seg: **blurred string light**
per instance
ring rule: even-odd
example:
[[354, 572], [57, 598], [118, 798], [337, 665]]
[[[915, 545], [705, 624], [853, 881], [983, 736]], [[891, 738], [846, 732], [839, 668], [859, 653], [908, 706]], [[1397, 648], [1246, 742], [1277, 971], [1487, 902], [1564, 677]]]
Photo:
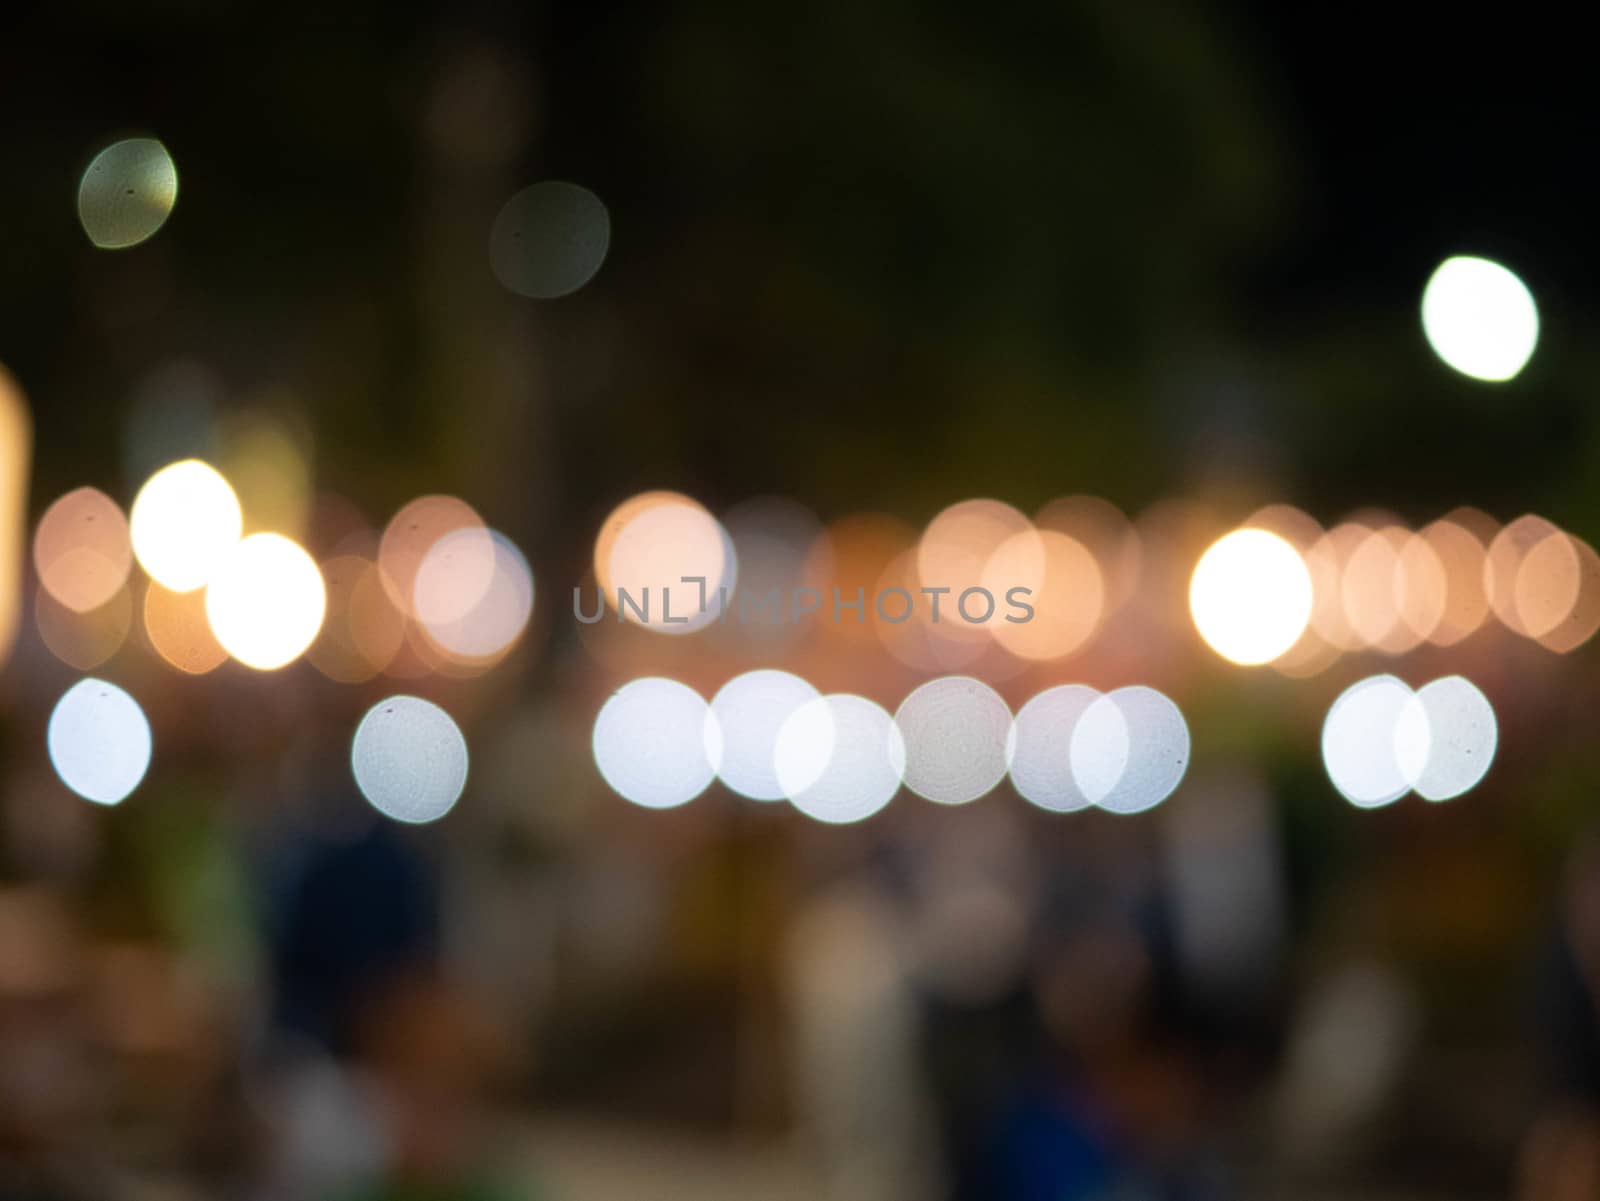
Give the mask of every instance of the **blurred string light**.
[[[487, 527], [472, 506], [453, 496], [427, 495], [408, 502], [388, 522], [381, 537], [377, 560], [383, 582], [397, 608], [409, 616], [449, 620], [469, 610], [489, 587], [495, 568], [494, 546]], [[430, 552], [448, 536], [452, 536], [447, 557], [436, 558], [428, 574], [422, 578], [419, 595], [419, 575]]]
[[1506, 382], [1520, 373], [1536, 350], [1540, 327], [1538, 311], [1530, 291], [1519, 277], [1497, 262], [1474, 256], [1454, 256], [1439, 264], [1424, 289], [1421, 309], [1423, 328], [1428, 341], [1441, 360], [1461, 374], [1486, 382]]
[[1083, 646], [1095, 632], [1105, 611], [1106, 598], [1102, 572], [1093, 554], [1078, 540], [1057, 530], [1028, 530], [1011, 535], [994, 550], [984, 567], [982, 584], [990, 594], [1002, 600], [1013, 587], [1029, 588], [1026, 599], [1032, 611], [1029, 621], [995, 621], [988, 627], [997, 643], [1012, 654], [1024, 660], [1048, 661], [1065, 657]]
[[757, 801], [784, 800], [785, 794], [775, 763], [777, 738], [786, 721], [801, 707], [818, 698], [819, 693], [810, 683], [791, 673], [766, 669], [747, 672], [728, 680], [711, 701], [710, 715], [720, 726], [722, 738], [722, 758], [717, 773], [725, 785], [738, 794]]
[[1380, 675], [1356, 682], [1335, 700], [1323, 725], [1322, 748], [1325, 766], [1334, 787], [1356, 807], [1375, 808], [1387, 805], [1413, 790], [1428, 800], [1439, 801], [1459, 796], [1477, 785], [1491, 767], [1498, 743], [1498, 727], [1492, 707], [1478, 687], [1459, 675], [1436, 680], [1414, 692], [1396, 676]]
[[51, 763], [63, 783], [81, 797], [100, 804], [115, 805], [124, 799], [141, 783], [151, 760], [152, 738], [149, 723], [139, 704], [125, 690], [100, 679], [87, 678], [72, 686], [56, 703], [47, 727], [47, 747]]
[[598, 770], [611, 788], [626, 799], [647, 808], [662, 809], [680, 806], [698, 796], [712, 781], [722, 760], [721, 730], [703, 697], [683, 683], [659, 676], [631, 681], [615, 692], [600, 709], [593, 728], [592, 751]]
[[106, 604], [125, 584], [132, 566], [132, 550], [128, 523], [117, 503], [93, 487], [81, 487], [58, 498], [44, 513], [36, 528], [33, 547], [35, 568], [42, 587], [55, 601], [76, 612], [87, 612]]
[[1119, 688], [1096, 699], [1082, 714], [1073, 729], [1069, 752], [1074, 780], [1085, 797], [1096, 806], [1113, 813], [1132, 814], [1154, 807], [1176, 790], [1187, 770], [1191, 747], [1187, 724], [1176, 704], [1159, 691], [1142, 685]]
[[1207, 643], [1223, 657], [1242, 665], [1259, 665], [1277, 658], [1292, 648], [1304, 632], [1311, 615], [1313, 599], [1311, 576], [1301, 555], [1282, 536], [1258, 529], [1236, 530], [1214, 543], [1199, 560], [1191, 578], [1188, 602], [1197, 628]]
[[611, 232], [609, 212], [596, 195], [585, 187], [562, 181], [546, 181], [527, 187], [507, 201], [492, 224], [489, 250], [491, 267], [502, 284], [512, 292], [534, 299], [555, 299], [579, 290], [599, 271], [609, 249]]
[[80, 181], [77, 202], [79, 221], [92, 244], [103, 249], [121, 249], [134, 246], [153, 236], [166, 221], [176, 202], [178, 190], [177, 168], [165, 147], [157, 139], [141, 137], [118, 141], [99, 152], [90, 163]]
[[907, 751], [897, 723], [883, 708], [867, 698], [851, 694], [829, 694], [810, 701], [791, 714], [779, 732], [775, 748], [775, 770], [784, 792], [798, 812], [825, 824], [847, 824], [864, 820], [883, 809], [898, 791], [906, 767]]
[[4, 366], [0, 363], [0, 667], [5, 664], [14, 640], [21, 613], [23, 555], [26, 544], [26, 518], [29, 469], [31, 458], [32, 426], [30, 414], [21, 392]]
[[909, 693], [893, 718], [904, 744], [904, 782], [915, 794], [942, 804], [963, 804], [989, 793], [1006, 774], [1012, 736], [1012, 716], [1003, 699], [990, 686], [970, 676], [951, 676], [929, 681]]
[[718, 619], [734, 595], [738, 580], [737, 556], [732, 539], [719, 521], [699, 503], [676, 492], [656, 491], [635, 496], [613, 510], [603, 524], [595, 545], [594, 566], [596, 581], [613, 613], [657, 632], [676, 635], [697, 632]]
[[304, 653], [317, 636], [327, 607], [323, 579], [310, 555], [293, 541], [279, 534], [259, 533], [244, 538], [229, 551], [207, 587], [205, 601], [207, 619], [218, 642], [238, 661], [257, 670], [273, 670], [283, 667]]
[[155, 580], [175, 592], [187, 592], [204, 586], [242, 536], [243, 520], [239, 502], [229, 483], [216, 469], [199, 460], [184, 460], [164, 467], [149, 478], [136, 496], [130, 515], [131, 547], [142, 568]]
[[379, 702], [366, 712], [353, 737], [351, 753], [352, 772], [360, 792], [375, 809], [392, 819], [413, 825], [439, 820], [453, 808], [464, 791], [469, 769], [468, 746], [456, 722], [439, 706], [416, 696], [398, 695]]

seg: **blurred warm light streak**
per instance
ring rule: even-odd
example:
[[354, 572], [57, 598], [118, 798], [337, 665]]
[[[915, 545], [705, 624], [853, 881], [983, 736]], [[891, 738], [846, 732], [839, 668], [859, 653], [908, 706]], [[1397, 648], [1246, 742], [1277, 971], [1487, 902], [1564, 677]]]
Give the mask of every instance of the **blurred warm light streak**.
[[27, 493], [31, 455], [32, 424], [30, 414], [21, 392], [4, 366], [0, 364], [0, 667], [6, 662], [16, 633], [21, 611], [23, 559], [26, 536]]
[[75, 612], [86, 612], [106, 604], [125, 584], [133, 562], [128, 523], [117, 503], [93, 487], [81, 487], [60, 497], [46, 511], [37, 525], [33, 544], [35, 568], [41, 584], [54, 600]]
[[594, 550], [594, 573], [599, 586], [611, 611], [657, 632], [676, 635], [691, 633], [709, 626], [732, 601], [738, 581], [737, 557], [731, 536], [704, 506], [683, 494], [655, 490], [632, 497], [613, 510], [602, 525]]
[[79, 670], [89, 670], [111, 658], [124, 644], [132, 624], [132, 600], [127, 585], [119, 585], [116, 591], [103, 603], [90, 610], [80, 611], [61, 604], [41, 586], [36, 594], [34, 616], [41, 640], [56, 658]]
[[1444, 600], [1437, 622], [1426, 637], [1437, 646], [1452, 646], [1476, 632], [1487, 618], [1489, 611], [1484, 582], [1485, 546], [1479, 535], [1456, 515], [1448, 515], [1423, 528], [1417, 535], [1432, 550], [1442, 573]]
[[[1494, 614], [1506, 627], [1527, 637], [1528, 631], [1518, 610], [1517, 597], [1519, 575], [1525, 558], [1535, 547], [1559, 532], [1551, 522], [1535, 514], [1526, 514], [1505, 525], [1489, 544], [1484, 576], [1487, 599]], [[1542, 564], [1546, 570], [1555, 564], [1547, 557]]]
[[1056, 532], [1072, 538], [1094, 557], [1102, 585], [1102, 616], [1111, 617], [1129, 600], [1139, 585], [1141, 548], [1138, 534], [1123, 512], [1107, 500], [1090, 495], [1073, 495], [1059, 498], [1046, 504], [1034, 516], [1034, 525], [1042, 532]]
[[[417, 625], [431, 649], [459, 672], [474, 674], [489, 669], [509, 652], [527, 628], [535, 602], [534, 578], [525, 558], [510, 540], [496, 531], [490, 531], [493, 559], [491, 579], [470, 607], [460, 611], [437, 605], [431, 615], [425, 611], [420, 599], [430, 592], [446, 591], [423, 586], [435, 576], [446, 577], [453, 573], [450, 564], [459, 558], [457, 542], [474, 536], [475, 531], [457, 531], [442, 538], [427, 555], [417, 575], [419, 599]], [[476, 556], [476, 545], [465, 553]]]
[[1515, 586], [1515, 608], [1528, 637], [1557, 653], [1568, 653], [1592, 637], [1600, 625], [1600, 558], [1588, 543], [1560, 530], [1539, 541], [1521, 560]]
[[215, 638], [206, 616], [204, 591], [174, 592], [153, 580], [148, 583], [143, 602], [144, 632], [153, 650], [170, 666], [186, 674], [203, 675], [220, 666], [228, 657], [228, 653]]
[[170, 464], [150, 476], [135, 498], [130, 515], [130, 533], [133, 552], [142, 567], [153, 578], [174, 591], [185, 592], [204, 586], [239, 540], [242, 532], [242, 514], [237, 497], [226, 479], [211, 465], [192, 459]]
[[1056, 530], [1028, 530], [1012, 534], [996, 548], [985, 566], [981, 584], [1000, 601], [1014, 587], [1026, 587], [1032, 590], [1026, 601], [1033, 609], [1031, 620], [1011, 622], [1001, 617], [990, 622], [987, 629], [1004, 649], [1020, 658], [1039, 661], [1061, 659], [1082, 647], [1096, 631], [1106, 607], [1103, 575], [1094, 555], [1079, 540]]

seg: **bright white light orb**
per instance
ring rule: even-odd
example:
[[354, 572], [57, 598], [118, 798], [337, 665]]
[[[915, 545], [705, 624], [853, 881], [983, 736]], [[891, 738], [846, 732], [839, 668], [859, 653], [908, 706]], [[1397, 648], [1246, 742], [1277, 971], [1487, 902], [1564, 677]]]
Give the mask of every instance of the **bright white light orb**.
[[1418, 795], [1430, 801], [1444, 801], [1461, 795], [1477, 785], [1488, 772], [1497, 750], [1498, 726], [1492, 706], [1480, 689], [1460, 675], [1437, 679], [1417, 691], [1408, 710], [1410, 721], [1425, 720], [1430, 734], [1426, 764], [1413, 785]]
[[592, 749], [596, 765], [609, 786], [625, 799], [647, 808], [664, 809], [680, 806], [702, 793], [715, 776], [722, 757], [722, 736], [708, 705], [695, 690], [670, 678], [650, 677], [632, 681], [616, 691], [600, 709], [593, 728]]
[[47, 747], [52, 764], [64, 784], [79, 796], [102, 805], [115, 805], [127, 797], [142, 781], [151, 760], [152, 738], [149, 723], [137, 701], [121, 688], [99, 679], [87, 678], [74, 685], [58, 700], [47, 727]]
[[463, 792], [468, 774], [469, 756], [466, 741], [455, 721], [440, 707], [416, 696], [398, 695], [379, 702], [370, 709], [359, 724], [352, 743], [351, 764], [356, 783], [363, 796], [379, 812], [402, 823], [421, 824], [436, 821], [451, 810]]
[[230, 549], [238, 543], [242, 530], [242, 514], [235, 492], [222, 475], [206, 463], [191, 459], [171, 464], [152, 475], [135, 498], [130, 515], [130, 534], [133, 551], [144, 570], [162, 586], [173, 592], [189, 592], [206, 584]]
[[1004, 700], [987, 684], [968, 676], [950, 676], [929, 681], [912, 691], [897, 710], [894, 721], [905, 743], [905, 784], [925, 799], [945, 804], [963, 804], [989, 793], [1003, 778], [1008, 768], [1012, 734], [1012, 716]]
[[1152, 808], [1168, 797], [1178, 786], [1186, 773], [1191, 747], [1188, 725], [1176, 704], [1158, 690], [1143, 686], [1132, 686], [1114, 690], [1093, 701], [1078, 719], [1070, 744], [1070, 763], [1075, 784], [1092, 804], [1112, 813], [1133, 814]]
[[137, 245], [157, 233], [177, 203], [178, 179], [174, 161], [161, 142], [152, 138], [132, 138], [116, 142], [98, 153], [88, 166], [80, 182], [77, 201], [80, 223], [93, 244], [103, 249], [122, 249]]
[[218, 642], [238, 661], [258, 670], [275, 670], [298, 658], [315, 640], [326, 612], [326, 590], [321, 574], [309, 554], [291, 540], [275, 533], [256, 533], [242, 540], [228, 553], [206, 591], [207, 620]]
[[1027, 702], [1018, 712], [1015, 719], [1010, 760], [1010, 777], [1020, 796], [1039, 807], [1054, 812], [1070, 812], [1088, 808], [1092, 804], [1077, 783], [1072, 770], [1071, 751], [1072, 738], [1081, 717], [1102, 694], [1085, 685], [1063, 685], [1045, 690]]
[[1438, 357], [1459, 373], [1486, 382], [1505, 382], [1519, 374], [1531, 357], [1538, 342], [1540, 323], [1535, 300], [1522, 280], [1506, 267], [1485, 258], [1458, 255], [1442, 262], [1426, 284], [1420, 313], [1426, 338]]
[[1391, 675], [1379, 675], [1356, 682], [1343, 692], [1331, 706], [1323, 727], [1322, 750], [1325, 767], [1335, 788], [1353, 804], [1362, 808], [1377, 808], [1397, 800], [1415, 785], [1428, 763], [1431, 735], [1424, 708], [1415, 704], [1415, 693], [1402, 681]]
[[818, 692], [807, 680], [780, 670], [756, 670], [734, 677], [721, 688], [711, 702], [711, 713], [716, 722], [706, 727], [721, 739], [722, 757], [718, 775], [731, 790], [755, 801], [776, 801], [786, 797], [775, 764], [777, 737], [785, 722], [801, 707], [820, 697]]
[[1283, 538], [1262, 529], [1239, 529], [1213, 543], [1197, 563], [1190, 584], [1190, 609], [1197, 628], [1207, 643], [1222, 657], [1241, 665], [1260, 665], [1276, 659], [1296, 644], [1310, 619], [1313, 597], [1311, 574], [1299, 553]]
[[898, 791], [906, 766], [906, 747], [894, 720], [883, 708], [866, 698], [849, 694], [832, 694], [809, 701], [794, 712], [779, 731], [775, 752], [775, 771], [785, 793], [798, 811], [820, 822], [839, 825], [863, 820], [882, 810]]

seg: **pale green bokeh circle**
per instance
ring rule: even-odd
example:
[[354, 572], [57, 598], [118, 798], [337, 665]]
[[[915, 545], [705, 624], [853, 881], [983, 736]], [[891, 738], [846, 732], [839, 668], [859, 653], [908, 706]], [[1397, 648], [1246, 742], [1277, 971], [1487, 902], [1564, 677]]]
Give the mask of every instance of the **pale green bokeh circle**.
[[178, 182], [174, 161], [162, 143], [152, 138], [133, 138], [115, 142], [97, 154], [83, 174], [78, 193], [78, 215], [85, 232], [95, 246], [106, 249], [120, 249], [137, 245], [155, 234], [167, 220], [177, 200]]

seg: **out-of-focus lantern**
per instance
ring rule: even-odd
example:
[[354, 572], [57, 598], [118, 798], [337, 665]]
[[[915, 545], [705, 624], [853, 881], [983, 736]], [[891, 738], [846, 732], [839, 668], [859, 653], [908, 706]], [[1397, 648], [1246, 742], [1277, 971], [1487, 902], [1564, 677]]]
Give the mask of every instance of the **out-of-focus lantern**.
[[15, 636], [20, 612], [21, 582], [26, 534], [27, 483], [31, 449], [31, 418], [20, 390], [4, 367], [0, 365], [0, 666], [6, 662]]

